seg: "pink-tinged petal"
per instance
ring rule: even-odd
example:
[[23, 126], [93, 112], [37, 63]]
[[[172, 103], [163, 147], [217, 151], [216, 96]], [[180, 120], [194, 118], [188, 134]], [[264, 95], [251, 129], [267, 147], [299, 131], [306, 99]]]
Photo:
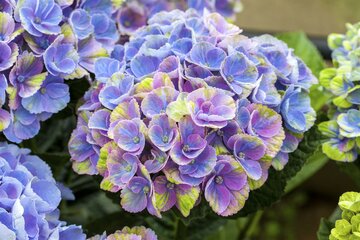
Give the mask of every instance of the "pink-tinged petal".
[[149, 191], [149, 188], [147, 180], [141, 177], [135, 177], [129, 182], [128, 186], [121, 191], [121, 205], [125, 210], [129, 212], [134, 213], [140, 212], [146, 208], [148, 203], [147, 195], [147, 191]]

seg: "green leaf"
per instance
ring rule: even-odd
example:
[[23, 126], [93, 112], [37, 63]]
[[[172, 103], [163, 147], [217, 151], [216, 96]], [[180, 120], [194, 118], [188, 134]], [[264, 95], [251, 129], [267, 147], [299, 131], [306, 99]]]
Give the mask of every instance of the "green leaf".
[[318, 77], [321, 71], [324, 67], [324, 61], [320, 53], [316, 47], [306, 35], [304, 32], [287, 32], [285, 33], [281, 33], [276, 35], [277, 38], [285, 42], [289, 47], [294, 49], [295, 55], [301, 58], [312, 71], [315, 76]]
[[324, 218], [322, 218], [320, 222], [320, 224], [319, 228], [317, 232], [317, 236], [318, 240], [328, 240], [332, 228], [333, 229], [335, 226], [336, 225], [332, 222]]
[[337, 207], [332, 214], [328, 219], [324, 218], [321, 219], [319, 228], [317, 232], [317, 236], [318, 240], [328, 240], [332, 229], [336, 226], [335, 225], [336, 220], [341, 219], [341, 213], [342, 213], [341, 209]]

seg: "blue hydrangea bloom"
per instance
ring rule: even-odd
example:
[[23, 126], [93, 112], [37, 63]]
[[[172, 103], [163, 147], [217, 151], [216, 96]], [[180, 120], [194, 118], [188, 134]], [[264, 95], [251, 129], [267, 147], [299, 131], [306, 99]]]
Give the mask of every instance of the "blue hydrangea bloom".
[[0, 160], [1, 164], [0, 173], [2, 176], [2, 183], [0, 187], [1, 202], [0, 205], [0, 238], [12, 240], [19, 239], [56, 239], [65, 240], [69, 239], [80, 240], [85, 240], [86, 236], [80, 226], [71, 225], [67, 226], [65, 222], [59, 220], [59, 211], [57, 208], [61, 200], [61, 193], [52, 175], [50, 167], [42, 160], [38, 157], [30, 154], [29, 149], [21, 149], [14, 145], [0, 142]]

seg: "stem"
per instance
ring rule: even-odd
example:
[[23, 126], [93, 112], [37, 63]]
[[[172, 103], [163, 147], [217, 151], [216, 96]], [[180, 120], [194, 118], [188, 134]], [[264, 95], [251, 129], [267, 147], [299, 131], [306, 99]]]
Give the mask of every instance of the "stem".
[[240, 240], [250, 239], [256, 230], [258, 223], [260, 220], [263, 214], [263, 211], [259, 211], [249, 217], [248, 220], [237, 238]]

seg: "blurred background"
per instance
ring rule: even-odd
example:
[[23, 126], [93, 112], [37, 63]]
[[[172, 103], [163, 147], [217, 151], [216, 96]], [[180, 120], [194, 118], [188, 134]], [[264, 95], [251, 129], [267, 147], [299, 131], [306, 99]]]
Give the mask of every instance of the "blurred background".
[[242, 0], [244, 8], [242, 12], [238, 15], [236, 24], [246, 30], [250, 30], [260, 32], [296, 31], [300, 30], [304, 31], [311, 36], [324, 38], [330, 33], [334, 32], [343, 33], [345, 30], [345, 22], [354, 23], [360, 20], [360, 0], [272, 0]]

